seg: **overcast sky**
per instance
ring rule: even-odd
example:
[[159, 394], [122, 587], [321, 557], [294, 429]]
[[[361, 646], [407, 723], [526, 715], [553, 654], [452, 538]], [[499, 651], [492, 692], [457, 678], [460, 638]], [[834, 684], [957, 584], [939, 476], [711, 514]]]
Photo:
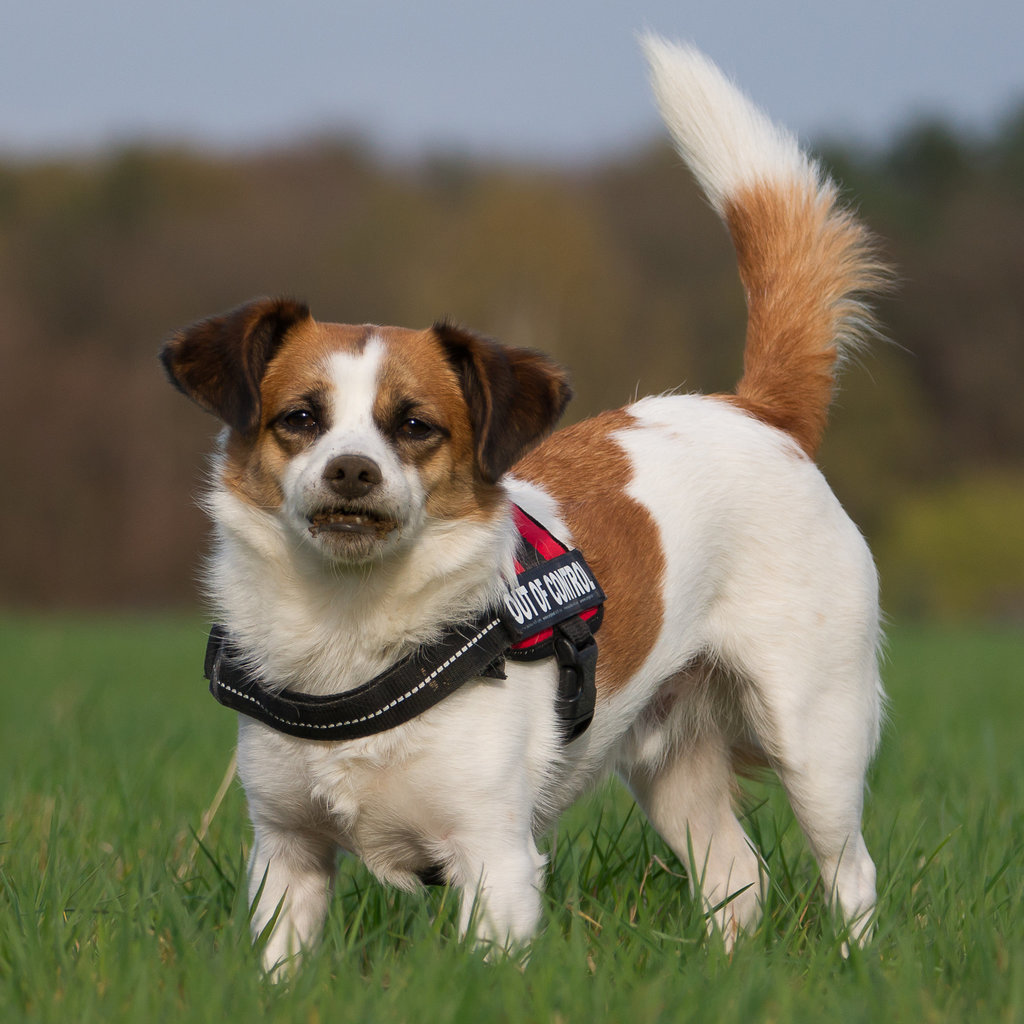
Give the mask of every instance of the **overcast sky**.
[[984, 132], [1024, 99], [1024, 3], [1019, 0], [857, 0], [853, 2], [781, 0], [296, 0], [280, 3], [239, 0], [5, 0], [0, 19], [0, 154], [27, 154], [72, 148], [90, 149], [137, 139], [186, 141], [222, 147], [275, 144], [326, 131], [356, 131], [382, 148], [401, 154], [440, 150], [558, 159], [586, 157], [628, 146], [659, 131], [634, 35], [645, 27], [699, 44], [772, 114], [809, 139], [831, 135], [877, 142], [919, 114], [940, 114]]

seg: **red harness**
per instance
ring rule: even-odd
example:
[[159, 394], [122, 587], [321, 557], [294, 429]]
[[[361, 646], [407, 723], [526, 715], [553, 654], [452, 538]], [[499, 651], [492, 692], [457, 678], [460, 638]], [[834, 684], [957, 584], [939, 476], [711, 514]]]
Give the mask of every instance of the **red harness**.
[[[515, 570], [519, 579], [539, 565], [554, 562], [569, 553], [568, 547], [556, 538], [543, 526], [517, 505], [513, 505], [513, 520], [522, 541], [515, 559]], [[554, 626], [546, 626], [539, 631], [512, 645], [509, 656], [516, 660], [531, 660], [551, 656], [553, 652], [551, 643], [554, 633]], [[587, 623], [591, 632], [596, 634], [601, 622], [604, 596], [598, 586], [592, 593], [592, 603], [576, 614]], [[554, 601], [552, 594], [553, 584], [543, 585], [543, 576], [541, 582], [550, 602]]]

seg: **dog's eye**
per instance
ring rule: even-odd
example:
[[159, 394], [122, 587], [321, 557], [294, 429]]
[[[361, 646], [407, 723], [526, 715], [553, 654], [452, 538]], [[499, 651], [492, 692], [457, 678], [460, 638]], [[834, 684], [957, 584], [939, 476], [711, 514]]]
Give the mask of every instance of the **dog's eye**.
[[432, 424], [422, 419], [411, 417], [404, 420], [400, 425], [398, 431], [399, 436], [414, 441], [424, 440], [432, 436], [436, 431]]
[[287, 430], [297, 433], [309, 433], [316, 430], [318, 425], [315, 416], [308, 410], [299, 408], [286, 413], [278, 420]]

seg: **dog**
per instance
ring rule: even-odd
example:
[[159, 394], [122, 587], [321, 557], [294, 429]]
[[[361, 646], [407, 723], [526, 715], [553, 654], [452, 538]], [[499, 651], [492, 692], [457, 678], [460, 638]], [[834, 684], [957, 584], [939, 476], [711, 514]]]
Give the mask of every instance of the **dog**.
[[[749, 309], [743, 376], [733, 394], [651, 396], [552, 433], [571, 395], [566, 373], [544, 354], [499, 344], [446, 320], [424, 330], [318, 322], [298, 300], [261, 299], [174, 333], [160, 355], [172, 383], [224, 423], [206, 501], [216, 538], [205, 581], [219, 628], [206, 667], [221, 700], [239, 709], [238, 766], [255, 833], [248, 874], [253, 929], [269, 972], [298, 960], [322, 932], [339, 850], [357, 854], [380, 881], [408, 890], [439, 880], [461, 892], [460, 931], [496, 948], [522, 948], [538, 928], [545, 861], [536, 840], [582, 792], [615, 771], [685, 867], [693, 890], [728, 946], [759, 921], [767, 870], [733, 811], [736, 772], [755, 764], [774, 768], [818, 863], [831, 902], [853, 941], [868, 937], [875, 905], [875, 869], [861, 833], [865, 773], [878, 744], [884, 699], [879, 673], [880, 620], [876, 572], [870, 551], [814, 463], [840, 362], [876, 330], [867, 302], [884, 286], [885, 273], [864, 227], [838, 204], [835, 187], [788, 133], [771, 122], [698, 50], [649, 36], [643, 42], [658, 103], [678, 150], [732, 236]], [[599, 594], [601, 618], [567, 654], [523, 660], [492, 651], [447, 693], [433, 694], [438, 668], [361, 717], [356, 735], [287, 729], [303, 701], [312, 711], [365, 697], [379, 678], [416, 662], [422, 651], [473, 633], [449, 662], [478, 640], [467, 622], [513, 623], [552, 607], [589, 589]], [[522, 522], [560, 542], [564, 588], [541, 592], [542, 574], [517, 587]], [[590, 683], [593, 703], [566, 726], [565, 713]], [[412, 717], [390, 720], [413, 696], [430, 698]]]

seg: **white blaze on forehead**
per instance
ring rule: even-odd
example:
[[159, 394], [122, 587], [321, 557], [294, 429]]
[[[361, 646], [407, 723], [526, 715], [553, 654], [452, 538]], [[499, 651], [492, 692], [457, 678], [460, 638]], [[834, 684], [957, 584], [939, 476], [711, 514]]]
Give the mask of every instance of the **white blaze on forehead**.
[[332, 385], [330, 395], [330, 434], [363, 433], [374, 430], [373, 409], [377, 395], [379, 375], [384, 356], [385, 346], [380, 336], [372, 336], [362, 351], [357, 353], [343, 352], [335, 353], [328, 358], [328, 377]]

